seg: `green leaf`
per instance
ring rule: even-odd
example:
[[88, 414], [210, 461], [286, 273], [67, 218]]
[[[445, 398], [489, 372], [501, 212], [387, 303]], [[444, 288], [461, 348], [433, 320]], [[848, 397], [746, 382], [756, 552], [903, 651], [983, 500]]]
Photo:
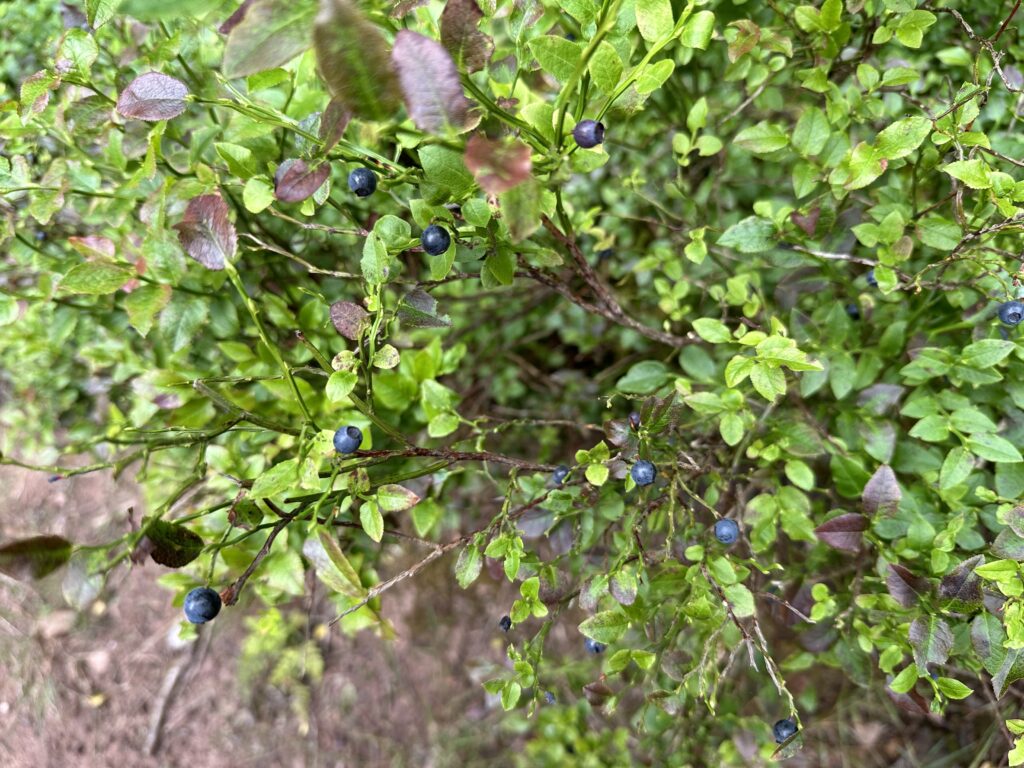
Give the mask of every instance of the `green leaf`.
[[[503, 218], [507, 226], [513, 243], [522, 242], [540, 228], [540, 187], [536, 180], [532, 178], [499, 195], [499, 202]], [[511, 284], [515, 261], [514, 255], [509, 252], [508, 265], [502, 272], [505, 286]]]
[[637, 26], [642, 37], [649, 42], [655, 42], [667, 37], [671, 34], [674, 24], [671, 0], [635, 0], [635, 11]]
[[274, 187], [269, 180], [261, 176], [252, 176], [246, 183], [243, 189], [243, 202], [247, 210], [251, 213], [260, 213], [272, 204], [274, 200]]
[[823, 111], [817, 107], [808, 107], [797, 122], [792, 135], [792, 144], [794, 149], [805, 157], [815, 156], [822, 152], [831, 134], [830, 125]]
[[0, 547], [0, 572], [12, 578], [24, 581], [40, 580], [67, 562], [72, 552], [72, 543], [62, 537], [53, 535], [42, 535], [10, 542]]
[[438, 502], [433, 499], [425, 499], [415, 506], [412, 511], [412, 516], [413, 524], [418, 535], [425, 538], [434, 528], [439, 523], [443, 516], [443, 508]]
[[330, 401], [336, 403], [341, 402], [346, 400], [349, 394], [353, 391], [358, 380], [356, 372], [340, 370], [332, 373], [327, 382], [325, 389], [325, 394]]
[[715, 15], [712, 11], [704, 10], [698, 12], [689, 18], [683, 25], [680, 36], [680, 43], [685, 47], [706, 50], [714, 32]]
[[107, 262], [97, 262], [84, 263], [76, 265], [65, 275], [60, 284], [61, 289], [67, 293], [97, 295], [109, 294], [115, 292], [131, 279], [133, 273], [126, 268]]
[[578, 627], [580, 632], [590, 638], [603, 643], [613, 643], [622, 637], [629, 625], [629, 621], [626, 615], [620, 610], [608, 610], [596, 614], [583, 621]]
[[620, 82], [623, 70], [622, 60], [615, 48], [603, 39], [594, 52], [588, 64], [589, 71], [592, 79], [599, 89], [606, 94], [612, 94]]
[[250, 492], [250, 498], [257, 499], [275, 496], [299, 486], [300, 481], [298, 473], [299, 466], [298, 459], [293, 458], [280, 462], [262, 473], [257, 477]]
[[978, 369], [985, 369], [996, 365], [1012, 353], [1016, 347], [1015, 342], [1009, 340], [993, 339], [986, 339], [966, 345], [961, 354], [961, 362], [965, 365]]
[[474, 178], [463, 162], [461, 153], [439, 145], [429, 145], [418, 149], [420, 162], [427, 180], [447, 191], [452, 199], [458, 200], [466, 196], [475, 186]]
[[942, 170], [954, 178], [960, 180], [971, 189], [987, 189], [992, 186], [990, 169], [983, 159], [971, 159], [952, 162], [942, 166]]
[[721, 246], [731, 248], [741, 253], [758, 253], [770, 250], [778, 246], [773, 236], [775, 232], [775, 225], [770, 221], [757, 216], [750, 216], [731, 226], [718, 239], [717, 244]]
[[918, 669], [916, 664], [910, 664], [899, 673], [889, 684], [889, 688], [896, 693], [908, 693], [914, 686], [919, 676]]
[[664, 363], [654, 360], [646, 360], [634, 364], [624, 376], [618, 380], [616, 387], [622, 392], [642, 394], [648, 394], [655, 391], [665, 385], [672, 377]]
[[146, 284], [136, 288], [125, 297], [124, 305], [130, 323], [144, 338], [152, 328], [155, 316], [164, 309], [170, 301], [172, 293], [171, 286], [167, 285]]
[[364, 532], [375, 542], [380, 542], [382, 538], [384, 530], [384, 525], [383, 516], [377, 503], [373, 501], [364, 501], [360, 508], [360, 524]]
[[482, 566], [482, 559], [480, 551], [476, 546], [471, 544], [466, 547], [460, 554], [455, 569], [456, 577], [459, 584], [462, 588], [466, 588], [479, 576]]
[[755, 604], [753, 596], [749, 589], [744, 584], [736, 583], [737, 584], [726, 585], [721, 588], [723, 592], [733, 608], [733, 613], [739, 618], [743, 618], [755, 615]]
[[763, 121], [757, 124], [741, 130], [734, 138], [734, 143], [740, 147], [756, 154], [766, 154], [780, 150], [788, 146], [790, 133], [781, 125]]
[[915, 116], [900, 120], [885, 128], [878, 136], [875, 142], [875, 146], [880, 156], [890, 160], [901, 158], [910, 154], [918, 148], [931, 131], [932, 125], [931, 121], [924, 117]]
[[529, 47], [545, 72], [549, 73], [560, 81], [565, 82], [572, 78], [580, 61], [582, 53], [581, 46], [560, 36], [550, 35], [544, 35], [530, 40]]
[[952, 678], [940, 677], [935, 681], [938, 689], [948, 698], [957, 700], [966, 698], [973, 693], [972, 689], [967, 686], [958, 680]]
[[592, 463], [587, 465], [585, 475], [588, 482], [596, 486], [601, 486], [607, 481], [609, 474], [609, 469], [606, 465], [599, 463]]
[[964, 448], [959, 446], [951, 449], [947, 454], [940, 471], [940, 490], [947, 490], [965, 481], [973, 468], [973, 455]]
[[392, 67], [386, 43], [378, 27], [367, 20], [351, 0], [321, 0], [320, 11], [315, 20], [313, 36], [319, 70], [327, 85], [332, 97], [355, 116], [370, 120], [384, 120], [392, 116], [397, 109], [400, 101], [398, 82]]
[[1016, 447], [1006, 439], [994, 434], [975, 434], [967, 438], [966, 445], [974, 454], [990, 461], [1011, 463], [1024, 461], [1024, 458]]
[[714, 318], [699, 318], [693, 321], [693, 328], [701, 338], [713, 344], [728, 343], [733, 341], [732, 335], [726, 325], [719, 320]]

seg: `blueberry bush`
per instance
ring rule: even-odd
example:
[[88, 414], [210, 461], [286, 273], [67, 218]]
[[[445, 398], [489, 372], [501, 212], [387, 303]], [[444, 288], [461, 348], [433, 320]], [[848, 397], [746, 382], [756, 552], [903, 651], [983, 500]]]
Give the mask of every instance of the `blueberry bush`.
[[[974, 729], [939, 731], [946, 754], [1024, 765], [1024, 580], [1024, 349], [1020, 334], [1024, 148], [1019, 111], [1024, 100], [1020, 1], [796, 0], [184, 0], [86, 0], [76, 5], [16, 2], [0, 9], [4, 50], [0, 103], [0, 383], [4, 462], [64, 478], [88, 472], [131, 473], [144, 488], [146, 509], [124, 512], [120, 539], [71, 541], [40, 530], [0, 546], [0, 571], [28, 580], [62, 569], [70, 603], [101, 593], [107, 575], [152, 559], [191, 622], [238, 610], [280, 618], [312, 570], [333, 596], [336, 631], [392, 637], [388, 599], [441, 558], [466, 590], [487, 579], [511, 582], [520, 597], [480, 620], [506, 642], [508, 666], [486, 684], [523, 740], [516, 764], [534, 766], [582, 765], [752, 765], [821, 747], [841, 703], [859, 697], [910, 722], [971, 722]], [[381, 556], [396, 547], [417, 555], [411, 568], [388, 572]], [[551, 647], [552, 628], [570, 626], [580, 639], [572, 648]]]

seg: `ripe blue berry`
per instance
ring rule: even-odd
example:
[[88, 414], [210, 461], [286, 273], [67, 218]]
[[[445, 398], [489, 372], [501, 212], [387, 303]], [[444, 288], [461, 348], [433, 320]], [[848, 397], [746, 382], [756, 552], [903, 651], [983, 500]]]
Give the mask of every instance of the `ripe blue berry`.
[[590, 638], [585, 638], [584, 645], [587, 652], [596, 655], [603, 653], [606, 648], [606, 645]]
[[333, 443], [337, 452], [343, 454], [349, 454], [355, 452], [359, 447], [362, 441], [363, 436], [361, 431], [358, 427], [352, 426], [346, 426], [338, 429], [334, 434]]
[[579, 122], [573, 129], [573, 136], [577, 144], [582, 148], [592, 148], [603, 142], [605, 129], [602, 123], [588, 119]]
[[367, 167], [360, 167], [355, 169], [349, 174], [348, 181], [348, 185], [351, 191], [359, 197], [366, 197], [372, 194], [377, 188], [377, 178], [375, 173]]
[[217, 616], [222, 606], [220, 595], [213, 589], [206, 587], [192, 589], [187, 595], [184, 602], [184, 613], [187, 620], [194, 624], [203, 624]]
[[655, 481], [656, 473], [656, 467], [652, 462], [645, 460], [639, 460], [633, 466], [631, 470], [631, 477], [638, 486], [646, 486], [651, 484]]
[[444, 253], [450, 248], [451, 240], [449, 233], [442, 227], [435, 225], [430, 225], [423, 230], [421, 237], [421, 243], [424, 249], [428, 254], [436, 256]]
[[544, 695], [545, 701], [548, 705], [554, 705], [556, 702], [556, 698], [553, 693], [549, 691], [545, 691]]
[[727, 545], [732, 545], [739, 539], [739, 526], [734, 520], [728, 519], [720, 519], [715, 523], [714, 530], [716, 539], [721, 543]]
[[499, 626], [502, 631], [507, 633], [512, 627], [512, 622], [510, 616], [506, 615], [501, 617], [499, 621]]
[[867, 284], [871, 287], [877, 287], [878, 283], [875, 274], [874, 267], [866, 274], [866, 280]]
[[552, 474], [552, 480], [557, 485], [561, 485], [569, 474], [571, 469], [565, 465], [559, 465]]
[[845, 308], [847, 314], [851, 319], [855, 320], [859, 320], [861, 316], [860, 309], [857, 304], [849, 303]]
[[641, 417], [639, 412], [634, 411], [629, 414], [628, 419], [630, 426], [634, 431], [639, 429], [641, 425]]
[[1001, 322], [1009, 326], [1015, 326], [1021, 323], [1024, 318], [1024, 303], [1015, 300], [1001, 304], [998, 310], [998, 315]]
[[795, 722], [790, 717], [776, 722], [773, 727], [773, 734], [777, 743], [781, 744], [798, 732], [798, 728]]

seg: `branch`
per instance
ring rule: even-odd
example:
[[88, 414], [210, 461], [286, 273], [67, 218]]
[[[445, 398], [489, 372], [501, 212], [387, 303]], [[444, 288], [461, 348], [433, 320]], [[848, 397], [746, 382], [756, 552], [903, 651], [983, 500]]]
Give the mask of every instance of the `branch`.
[[225, 605], [234, 605], [237, 601], [243, 586], [262, 561], [269, 553], [274, 541], [278, 535], [295, 517], [287, 516], [278, 521], [268, 536], [264, 544], [254, 559], [239, 578], [231, 585], [224, 589], [220, 594], [222, 600]]
[[380, 458], [386, 459], [395, 458], [426, 457], [443, 459], [449, 462], [472, 461], [489, 462], [511, 466], [527, 471], [549, 472], [555, 469], [554, 465], [540, 464], [487, 451], [460, 451], [444, 448], [432, 449], [413, 446], [404, 449], [390, 450], [369, 450], [357, 451], [353, 456]]

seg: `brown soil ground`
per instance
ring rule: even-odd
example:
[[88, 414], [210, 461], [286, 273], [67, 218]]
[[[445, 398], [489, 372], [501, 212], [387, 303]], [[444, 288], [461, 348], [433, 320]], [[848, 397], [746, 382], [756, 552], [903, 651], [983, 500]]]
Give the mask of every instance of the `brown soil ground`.
[[[32, 587], [0, 575], [0, 766], [7, 768], [167, 768], [440, 766], [477, 764], [456, 755], [469, 736], [474, 754], [489, 765], [501, 765], [499, 739], [489, 748], [480, 744], [486, 720], [496, 715], [467, 659], [501, 664], [504, 654], [491, 620], [500, 583], [487, 580], [481, 589], [460, 591], [451, 578], [451, 561], [437, 561], [389, 596], [385, 612], [399, 633], [395, 643], [383, 643], [369, 631], [352, 638], [331, 631], [320, 641], [326, 667], [321, 683], [309, 686], [309, 720], [296, 716], [288, 696], [268, 685], [255, 695], [240, 688], [237, 662], [247, 630], [243, 618], [263, 610], [254, 603], [223, 613], [194, 648], [176, 641], [181, 611], [171, 605], [171, 593], [155, 582], [164, 569], [154, 564], [117, 571], [86, 616], [69, 609], [61, 596], [59, 572]], [[33, 533], [58, 533], [80, 542], [102, 541], [123, 530], [128, 506], [138, 504], [136, 488], [98, 473], [49, 484], [45, 475], [0, 466], [0, 541]], [[306, 602], [311, 631], [333, 613], [311, 581], [314, 597]], [[163, 739], [152, 756], [146, 752], [154, 733], [154, 712], [164, 707]], [[177, 669], [181, 676], [174, 695], [166, 697], [164, 686]], [[453, 626], [459, 616], [460, 632], [437, 632], [433, 629]], [[466, 617], [485, 617], [468, 627]], [[383, 567], [402, 569], [403, 563], [385, 563]]]

